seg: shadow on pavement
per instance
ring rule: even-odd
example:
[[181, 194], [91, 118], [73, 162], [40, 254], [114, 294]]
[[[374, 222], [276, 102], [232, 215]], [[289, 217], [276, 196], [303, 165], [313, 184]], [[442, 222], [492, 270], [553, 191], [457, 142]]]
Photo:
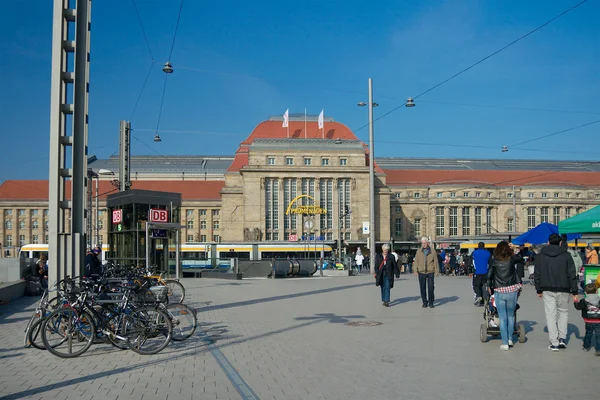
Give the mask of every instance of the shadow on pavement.
[[[570, 340], [572, 335], [574, 335], [576, 339], [583, 340], [583, 337], [580, 332], [578, 327], [576, 325], [569, 323], [567, 329], [567, 344]], [[548, 328], [546, 325], [544, 328], [544, 332], [548, 334]]]
[[411, 296], [413, 297], [408, 297], [400, 298], [396, 299], [391, 302], [390, 303], [390, 307], [391, 307], [405, 303], [416, 301], [420, 299], [420, 296]]
[[442, 298], [436, 300], [434, 304], [437, 306], [441, 306], [444, 305], [448, 303], [457, 301], [460, 298], [457, 296], [451, 296]]
[[198, 309], [199, 312], [230, 308], [258, 304], [273, 301], [282, 300], [314, 295], [361, 287], [366, 286], [373, 286], [372, 281], [367, 283], [363, 283], [343, 286], [316, 290], [306, 292], [294, 293], [269, 297], [260, 299], [256, 299], [230, 303], [205, 307]]
[[536, 321], [526, 320], [521, 320], [517, 322], [525, 327], [525, 332], [526, 334], [533, 331], [535, 329], [532, 327], [538, 324]]

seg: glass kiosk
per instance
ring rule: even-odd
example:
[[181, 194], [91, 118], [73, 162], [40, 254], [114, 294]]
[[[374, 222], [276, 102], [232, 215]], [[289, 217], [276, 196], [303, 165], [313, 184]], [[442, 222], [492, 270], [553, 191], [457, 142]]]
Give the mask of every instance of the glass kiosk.
[[180, 222], [181, 194], [177, 193], [132, 189], [109, 195], [107, 199], [107, 207], [111, 219], [108, 231], [108, 240], [109, 248], [107, 260], [115, 264], [127, 266], [132, 265], [146, 267], [146, 259], [150, 268], [154, 267], [157, 273], [165, 272], [169, 276], [179, 275], [178, 258]]

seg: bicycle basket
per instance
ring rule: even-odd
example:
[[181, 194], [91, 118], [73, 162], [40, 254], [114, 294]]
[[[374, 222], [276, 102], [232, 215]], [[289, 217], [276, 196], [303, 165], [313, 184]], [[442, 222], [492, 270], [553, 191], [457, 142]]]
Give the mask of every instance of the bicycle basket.
[[165, 303], [168, 301], [167, 296], [168, 289], [164, 286], [153, 286], [149, 288], [141, 290], [138, 294], [138, 300], [145, 303]]

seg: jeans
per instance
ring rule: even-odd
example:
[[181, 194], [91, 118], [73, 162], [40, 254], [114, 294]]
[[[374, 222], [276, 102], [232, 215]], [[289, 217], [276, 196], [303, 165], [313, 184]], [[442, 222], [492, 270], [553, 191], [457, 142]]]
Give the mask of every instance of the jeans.
[[382, 281], [380, 286], [381, 292], [381, 298], [382, 302], [390, 302], [390, 282], [389, 278], [385, 272], [383, 274]]
[[[420, 289], [421, 297], [423, 304], [428, 305], [426, 304], [433, 305], [435, 299], [434, 290], [434, 274], [432, 273], [423, 274], [422, 272], [418, 274]], [[429, 297], [426, 295], [429, 294]]]
[[503, 293], [496, 292], [495, 295], [496, 303], [496, 307], [498, 311], [500, 323], [500, 330], [502, 342], [503, 345], [508, 345], [508, 341], [512, 339], [513, 334], [515, 330], [515, 312], [517, 301], [517, 292]]
[[543, 298], [550, 343], [554, 346], [558, 346], [559, 339], [566, 339], [567, 335], [568, 321], [568, 307], [569, 293], [555, 292], [544, 291], [542, 296]]
[[595, 335], [595, 341], [594, 346], [596, 352], [600, 352], [600, 323], [585, 323], [585, 331], [586, 331], [583, 343], [583, 347], [586, 349], [590, 349], [592, 345], [592, 340]]
[[361, 273], [362, 264], [358, 264], [356, 266], [359, 274], [360, 273]]

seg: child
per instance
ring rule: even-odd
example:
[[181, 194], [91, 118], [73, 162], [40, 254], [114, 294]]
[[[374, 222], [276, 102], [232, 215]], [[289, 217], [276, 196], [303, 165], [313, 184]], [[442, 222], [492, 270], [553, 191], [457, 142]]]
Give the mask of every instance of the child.
[[592, 339], [595, 335], [595, 356], [600, 356], [600, 298], [597, 293], [597, 289], [595, 283], [590, 283], [585, 286], [584, 290], [586, 294], [585, 298], [580, 300], [574, 304], [575, 308], [582, 311], [582, 316], [584, 320], [586, 331], [582, 348], [585, 351], [590, 351], [592, 344]]

